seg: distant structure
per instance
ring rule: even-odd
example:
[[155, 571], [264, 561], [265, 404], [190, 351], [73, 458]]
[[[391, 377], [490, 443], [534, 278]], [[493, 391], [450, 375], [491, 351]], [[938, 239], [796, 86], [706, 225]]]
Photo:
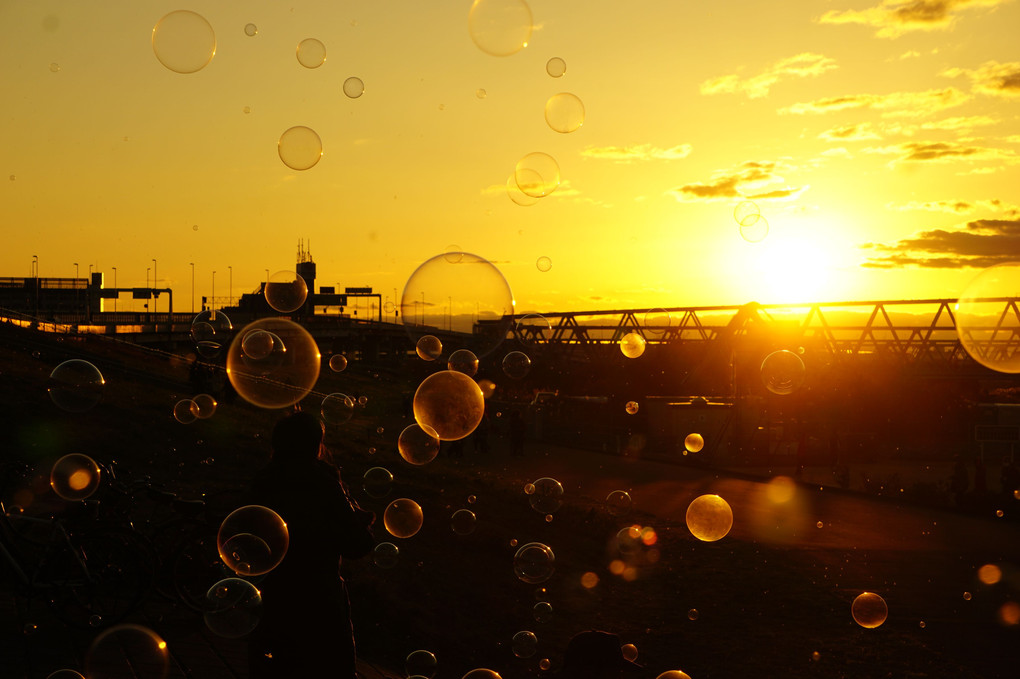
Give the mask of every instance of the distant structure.
[[90, 317], [102, 311], [102, 297], [100, 293], [103, 287], [103, 273], [94, 271], [90, 277], [83, 278], [31, 277], [12, 277], [0, 278], [0, 307], [42, 319], [52, 319], [68, 315]]

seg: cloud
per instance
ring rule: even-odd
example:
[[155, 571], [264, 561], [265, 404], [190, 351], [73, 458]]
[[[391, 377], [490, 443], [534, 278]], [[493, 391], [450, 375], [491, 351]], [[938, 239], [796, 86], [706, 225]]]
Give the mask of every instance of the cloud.
[[968, 222], [963, 228], [952, 230], [938, 229], [923, 231], [910, 238], [903, 239], [894, 244], [865, 243], [860, 247], [881, 253], [867, 259], [863, 266], [873, 268], [888, 268], [902, 266], [916, 266], [928, 268], [982, 268], [1020, 259], [1020, 218], [1014, 219], [981, 219]]
[[735, 168], [717, 171], [709, 182], [696, 182], [683, 185], [668, 192], [680, 202], [729, 200], [739, 198], [749, 198], [763, 200], [789, 200], [797, 197], [809, 187], [773, 186], [786, 183], [777, 172], [785, 168], [778, 161], [746, 161]]
[[846, 142], [881, 139], [880, 137], [871, 127], [869, 123], [851, 124], [830, 129], [823, 132], [818, 135], [822, 140], [837, 142]]
[[837, 68], [835, 60], [819, 54], [806, 52], [776, 61], [760, 74], [744, 79], [735, 74], [722, 76], [705, 81], [700, 86], [700, 94], [707, 95], [726, 93], [743, 93], [750, 98], [761, 98], [767, 96], [771, 87], [782, 79], [795, 78], [816, 77]]
[[947, 69], [942, 75], [955, 78], [961, 75], [966, 75], [971, 79], [973, 88], [975, 91], [985, 94], [1010, 98], [1020, 98], [1020, 62], [1012, 62], [1001, 64], [995, 61], [990, 61], [973, 70], [960, 68]]
[[920, 211], [943, 212], [955, 214], [967, 214], [979, 210], [1004, 212], [1013, 215], [1020, 214], [1020, 206], [997, 199], [987, 200], [970, 201], [960, 200], [944, 200], [920, 202], [914, 201], [902, 204], [890, 203], [886, 205], [887, 209], [899, 211]]
[[655, 147], [649, 144], [642, 144], [623, 147], [618, 146], [598, 147], [587, 147], [581, 153], [582, 157], [609, 160], [620, 163], [626, 163], [655, 160], [674, 160], [686, 158], [693, 150], [691, 144], [682, 144], [667, 148]]
[[819, 99], [807, 102], [800, 102], [779, 110], [779, 114], [820, 114], [859, 109], [884, 110], [883, 117], [920, 117], [960, 105], [972, 98], [971, 96], [953, 87], [916, 92], [897, 92], [885, 94], [865, 94], [845, 95]]
[[928, 162], [978, 161], [1001, 160], [1015, 162], [1018, 157], [1016, 153], [1007, 150], [948, 142], [909, 142], [891, 146], [866, 148], [862, 150], [866, 153], [900, 156], [892, 162], [897, 163]]
[[993, 7], [1009, 2], [1009, 0], [882, 0], [878, 5], [861, 10], [831, 10], [822, 15], [817, 22], [824, 24], [859, 24], [877, 28], [876, 36], [883, 38], [894, 38], [911, 31], [930, 31], [950, 29], [954, 24], [959, 13], [967, 9]]

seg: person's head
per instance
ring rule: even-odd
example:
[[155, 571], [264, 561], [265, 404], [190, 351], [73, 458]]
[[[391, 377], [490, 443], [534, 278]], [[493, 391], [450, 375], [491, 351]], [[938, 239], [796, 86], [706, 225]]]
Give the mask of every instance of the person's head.
[[562, 670], [559, 676], [563, 679], [620, 679], [625, 669], [639, 668], [640, 666], [624, 658], [621, 644], [618, 635], [602, 631], [591, 630], [578, 633], [570, 639], [564, 653]]
[[302, 460], [315, 460], [318, 456], [323, 437], [324, 429], [319, 419], [310, 413], [301, 411], [287, 415], [278, 421], [273, 430], [272, 437], [273, 458], [277, 460], [297, 461]]

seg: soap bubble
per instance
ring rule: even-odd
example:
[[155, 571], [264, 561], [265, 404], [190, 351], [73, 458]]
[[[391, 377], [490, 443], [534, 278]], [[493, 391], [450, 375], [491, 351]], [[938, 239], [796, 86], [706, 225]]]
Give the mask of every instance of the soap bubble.
[[203, 310], [194, 317], [190, 330], [191, 339], [195, 344], [197, 352], [205, 358], [212, 358], [218, 355], [220, 351], [231, 339], [233, 327], [231, 321], [222, 311], [214, 310]]
[[689, 529], [694, 536], [700, 540], [707, 542], [717, 541], [725, 536], [732, 526], [733, 520], [732, 510], [727, 502], [718, 495], [707, 494], [698, 497], [689, 505], [686, 515], [686, 521]]
[[307, 299], [308, 289], [306, 281], [293, 271], [281, 271], [271, 275], [264, 288], [264, 295], [267, 303], [275, 310], [282, 313], [291, 313], [301, 308]]
[[342, 88], [345, 95], [352, 99], [360, 97], [364, 92], [364, 83], [359, 77], [349, 77], [344, 82]]
[[863, 592], [854, 599], [851, 610], [854, 620], [861, 626], [867, 628], [876, 628], [884, 623], [888, 615], [888, 608], [886, 602], [880, 595], [870, 592]]
[[546, 71], [549, 76], [556, 78], [558, 78], [564, 75], [566, 71], [566, 65], [565, 60], [559, 57], [553, 57], [548, 60], [546, 64]]
[[478, 99], [482, 99], [486, 98], [487, 94], [486, 90], [482, 88], [478, 88], [476, 91], [476, 96]]
[[463, 348], [471, 349], [480, 359], [492, 351], [505, 337], [514, 313], [514, 300], [509, 286], [499, 269], [483, 258], [466, 252], [454, 253], [446, 252], [426, 260], [410, 276], [404, 288], [400, 303], [401, 320], [412, 342], [416, 343], [423, 336], [433, 334], [440, 328], [453, 330], [453, 334], [446, 336], [447, 351]]
[[206, 594], [203, 618], [208, 629], [218, 636], [231, 639], [238, 639], [250, 633], [260, 622], [262, 611], [262, 601], [260, 592], [252, 582], [238, 578], [226, 578], [212, 585]]
[[191, 399], [192, 403], [191, 409], [193, 414], [199, 419], [209, 419], [215, 414], [218, 404], [214, 397], [209, 394], [203, 393], [197, 395]]
[[268, 507], [257, 505], [248, 505], [232, 511], [221, 523], [217, 537], [217, 546], [222, 561], [232, 570], [240, 576], [250, 576], [259, 575], [269, 572], [281, 562], [287, 551], [289, 543], [289, 534], [287, 525], [277, 513]]
[[60, 669], [62, 670], [57, 670], [47, 675], [46, 679], [85, 679], [81, 674], [73, 670], [67, 669]]
[[408, 462], [415, 465], [423, 465], [429, 463], [439, 454], [440, 442], [437, 432], [428, 425], [413, 423], [405, 428], [398, 437], [398, 450], [401, 456]]
[[532, 509], [541, 514], [551, 514], [561, 507], [564, 490], [559, 481], [549, 477], [538, 478], [533, 484], [528, 484], [525, 490], [529, 497], [529, 503]]
[[643, 322], [645, 333], [655, 336], [661, 336], [665, 334], [671, 325], [672, 319], [670, 313], [664, 309], [660, 308], [657, 308], [646, 311], [644, 315]]
[[[315, 385], [321, 365], [321, 357], [315, 340], [303, 327], [285, 318], [263, 318], [247, 325], [237, 334], [229, 348], [226, 363], [227, 374], [233, 387], [240, 396], [254, 405], [265, 408], [282, 408], [295, 404], [306, 396]], [[272, 334], [279, 342], [274, 341], [272, 353], [261, 360], [245, 355], [242, 349], [242, 340], [247, 334], [260, 329]]]
[[632, 498], [626, 491], [620, 490], [615, 490], [610, 492], [606, 499], [606, 505], [610, 514], [614, 516], [620, 516], [629, 512], [632, 507]]
[[533, 27], [531, 9], [524, 0], [474, 0], [469, 13], [469, 31], [471, 38], [478, 48], [491, 56], [508, 56], [516, 53], [527, 46]]
[[314, 38], [308, 38], [301, 41], [296, 48], [296, 55], [297, 59], [301, 65], [307, 68], [312, 69], [320, 67], [326, 61], [326, 48], [322, 42]]
[[329, 358], [329, 367], [334, 372], [341, 372], [346, 369], [348, 362], [346, 357], [340, 354], [335, 354]]
[[307, 126], [294, 126], [282, 133], [278, 142], [278, 153], [283, 163], [292, 169], [301, 171], [309, 169], [317, 164], [323, 155], [322, 143], [320, 138], [316, 132]]
[[546, 256], [540, 256], [536, 261], [536, 268], [541, 272], [546, 272], [550, 271], [552, 267], [552, 263], [550, 258]]
[[545, 107], [545, 119], [549, 127], [555, 131], [564, 134], [574, 132], [583, 125], [585, 118], [585, 109], [582, 100], [572, 93], [563, 92], [554, 95], [547, 100]]
[[621, 653], [624, 659], [625, 660], [632, 663], [638, 658], [638, 650], [635, 644], [627, 644], [621, 645]]
[[746, 200], [739, 203], [734, 210], [734, 218], [740, 227], [752, 227], [761, 217], [760, 208], [752, 201]]
[[85, 655], [84, 674], [91, 679], [111, 679], [124, 677], [125, 668], [131, 668], [131, 677], [149, 677], [160, 678], [166, 676], [169, 668], [169, 653], [166, 642], [157, 634], [147, 627], [135, 624], [118, 624], [102, 632], [92, 641]]
[[760, 369], [763, 382], [769, 391], [778, 395], [789, 395], [798, 389], [804, 382], [806, 369], [802, 360], [796, 353], [785, 350], [780, 350], [770, 353], [763, 361]]
[[52, 468], [50, 476], [50, 486], [57, 495], [65, 500], [74, 501], [84, 500], [92, 495], [99, 487], [101, 480], [101, 470], [97, 463], [88, 455], [73, 453], [62, 457], [55, 462]]
[[466, 535], [470, 534], [475, 530], [476, 522], [476, 516], [472, 511], [465, 509], [459, 509], [451, 516], [451, 527], [454, 533], [461, 535]]
[[540, 198], [527, 195], [521, 191], [516, 182], [514, 175], [510, 175], [507, 180], [506, 184], [508, 197], [516, 204], [525, 207], [529, 207], [537, 204]]
[[437, 664], [437, 660], [435, 655], [429, 651], [423, 649], [414, 651], [405, 658], [404, 668], [408, 677], [415, 676], [425, 677], [427, 679], [432, 679], [436, 672]]
[[320, 414], [323, 421], [328, 425], [340, 425], [350, 420], [353, 415], [355, 403], [348, 395], [337, 392], [328, 395], [324, 398], [320, 407]]
[[646, 341], [643, 336], [635, 332], [631, 332], [624, 335], [619, 342], [619, 346], [622, 353], [627, 357], [632, 359], [639, 357], [644, 353], [646, 346]]
[[682, 671], [678, 670], [669, 670], [658, 675], [656, 679], [692, 679], [689, 675]]
[[528, 347], [531, 347], [547, 341], [551, 338], [552, 326], [549, 320], [540, 314], [528, 314], [518, 319], [515, 326], [516, 337], [521, 344]]
[[77, 413], [89, 411], [101, 400], [105, 380], [97, 367], [88, 361], [80, 359], [70, 359], [59, 364], [51, 371], [47, 385], [47, 391], [53, 403], [63, 410]]
[[547, 622], [553, 617], [553, 608], [551, 603], [543, 601], [540, 601], [533, 606], [532, 614], [535, 621], [540, 623]]
[[438, 359], [442, 352], [442, 343], [435, 335], [424, 335], [416, 342], [416, 352], [420, 358], [427, 361]]
[[484, 413], [484, 399], [481, 389], [471, 378], [457, 371], [445, 370], [433, 374], [426, 378], [418, 388], [414, 396], [412, 406], [415, 419], [420, 425], [429, 427], [436, 432], [441, 440], [449, 441], [461, 439], [473, 432], [480, 422]]
[[701, 434], [695, 433], [691, 433], [685, 438], [684, 445], [686, 450], [692, 453], [698, 453], [704, 448], [704, 440]]
[[465, 349], [458, 349], [450, 355], [447, 365], [448, 369], [460, 372], [472, 378], [477, 373], [479, 362], [477, 356], [469, 350]]
[[628, 401], [625, 405], [625, 410], [628, 414], [633, 415], [639, 412], [639, 404], [635, 401]]
[[1015, 311], [1007, 306], [1010, 299], [1020, 296], [1020, 263], [1007, 263], [986, 268], [969, 282], [954, 307], [956, 328], [960, 343], [974, 361], [994, 371], [1013, 374], [1020, 373], [1020, 353], [1015, 338], [1020, 328], [1020, 322]]
[[365, 472], [362, 480], [363, 488], [368, 495], [374, 498], [381, 498], [386, 496], [390, 492], [394, 477], [390, 471], [382, 467], [372, 467]]
[[760, 242], [766, 238], [769, 232], [769, 225], [767, 220], [763, 217], [759, 217], [753, 224], [740, 226], [739, 231], [742, 238], [746, 241], [752, 243], [756, 243]]
[[537, 584], [547, 581], [555, 571], [555, 556], [552, 549], [543, 543], [531, 542], [520, 547], [513, 559], [514, 572], [521, 581], [530, 584]]
[[515, 168], [514, 179], [519, 189], [525, 194], [534, 198], [540, 198], [551, 194], [559, 185], [561, 180], [559, 165], [553, 157], [545, 153], [539, 152], [534, 152], [526, 155], [519, 160]]
[[192, 399], [184, 399], [177, 402], [173, 409], [173, 415], [176, 420], [183, 424], [189, 424], [195, 421], [197, 418], [196, 412], [198, 408], [197, 404]]
[[513, 379], [521, 379], [527, 375], [531, 367], [531, 360], [527, 355], [519, 351], [511, 351], [505, 355], [501, 364], [504, 374]]
[[213, 29], [206, 19], [197, 13], [186, 10], [178, 10], [163, 16], [153, 28], [151, 42], [156, 58], [167, 68], [175, 72], [185, 74], [197, 72], [209, 64], [216, 52], [216, 39]]
[[245, 35], [249, 37], [253, 37], [257, 35], [258, 29], [256, 25], [252, 23], [245, 24], [244, 31]]
[[399, 562], [399, 549], [395, 544], [388, 542], [381, 542], [376, 545], [373, 550], [373, 561], [376, 566], [386, 569], [393, 568]]
[[515, 656], [522, 658], [528, 658], [533, 656], [537, 650], [538, 641], [536, 635], [530, 631], [519, 631], [512, 637], [512, 649]]
[[405, 498], [401, 498], [391, 502], [384, 511], [384, 526], [391, 535], [398, 538], [409, 538], [417, 534], [423, 524], [423, 513], [421, 508], [415, 501]]

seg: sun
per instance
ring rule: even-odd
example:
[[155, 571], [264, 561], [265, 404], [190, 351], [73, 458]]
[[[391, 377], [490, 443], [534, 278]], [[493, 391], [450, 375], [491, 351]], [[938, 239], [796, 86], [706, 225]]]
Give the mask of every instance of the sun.
[[839, 287], [835, 270], [836, 256], [831, 247], [817, 239], [775, 234], [756, 244], [749, 254], [750, 261], [743, 281], [753, 292], [752, 298], [761, 303], [806, 303], [834, 301], [835, 290]]

